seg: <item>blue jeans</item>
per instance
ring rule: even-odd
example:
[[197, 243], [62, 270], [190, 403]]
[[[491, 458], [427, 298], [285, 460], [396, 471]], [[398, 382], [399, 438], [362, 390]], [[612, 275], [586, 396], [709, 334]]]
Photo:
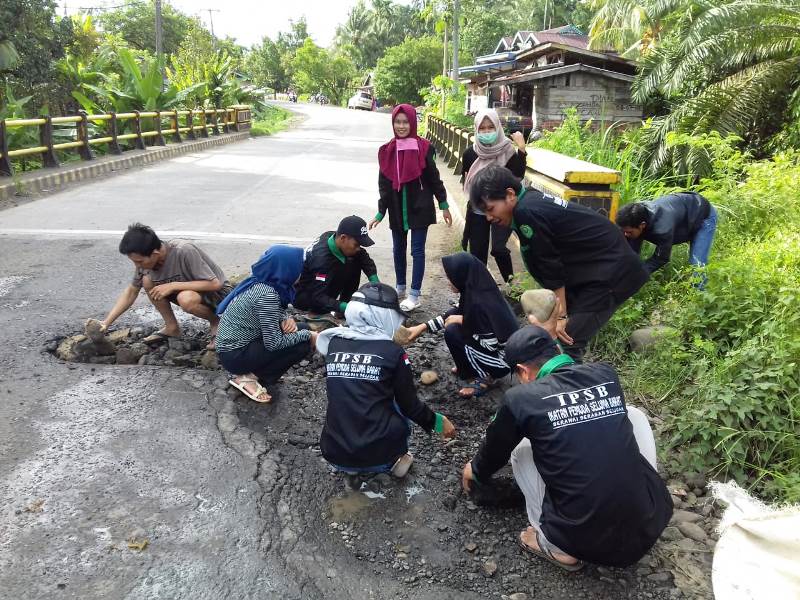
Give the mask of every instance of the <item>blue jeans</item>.
[[[707, 264], [717, 225], [717, 210], [711, 205], [709, 215], [703, 222], [693, 238], [690, 242], [689, 261], [692, 266], [701, 267], [705, 267]], [[700, 277], [700, 281], [697, 286], [701, 289], [705, 288], [706, 277], [703, 273]]]
[[[427, 227], [411, 230], [412, 277], [410, 295], [419, 297], [425, 268], [425, 247], [427, 235]], [[392, 229], [393, 243], [393, 255], [397, 287], [402, 289], [406, 287], [407, 254], [406, 256], [408, 231], [399, 231]]]

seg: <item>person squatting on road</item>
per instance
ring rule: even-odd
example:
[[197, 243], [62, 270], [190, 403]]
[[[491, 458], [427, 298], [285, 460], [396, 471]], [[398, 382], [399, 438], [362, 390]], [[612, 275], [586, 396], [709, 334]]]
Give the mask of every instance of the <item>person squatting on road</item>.
[[503, 347], [509, 336], [519, 328], [517, 319], [485, 265], [476, 257], [465, 252], [442, 257], [443, 267], [452, 289], [460, 294], [458, 306], [427, 322], [410, 328], [412, 341], [426, 331], [435, 332], [444, 330], [444, 338], [455, 363], [453, 371], [460, 378], [472, 380], [458, 392], [464, 398], [482, 396], [497, 378], [503, 377], [511, 371], [504, 359]]
[[428, 227], [437, 221], [433, 197], [437, 199], [445, 221], [449, 227], [453, 224], [447, 201], [447, 194], [436, 165], [434, 150], [429, 141], [417, 135], [417, 120], [415, 108], [407, 104], [400, 104], [392, 112], [394, 138], [379, 148], [379, 205], [377, 213], [370, 223], [370, 229], [375, 227], [383, 220], [388, 210], [393, 242], [393, 256], [397, 291], [400, 296], [406, 295], [407, 255], [408, 232], [411, 232], [412, 278], [410, 291], [401, 304], [404, 311], [412, 311], [419, 306], [425, 267], [425, 249]]
[[100, 323], [102, 331], [106, 331], [116, 320], [132, 306], [143, 287], [150, 301], [164, 320], [164, 327], [142, 341], [149, 344], [160, 342], [180, 335], [180, 328], [170, 303], [179, 305], [186, 312], [209, 322], [209, 335], [211, 339], [207, 349], [213, 349], [219, 320], [214, 311], [232, 288], [220, 267], [202, 250], [192, 243], [184, 240], [171, 240], [163, 243], [151, 228], [138, 222], [129, 226], [119, 245], [119, 252], [125, 255], [134, 263], [135, 269], [131, 283], [125, 288], [108, 314]]
[[[695, 267], [706, 267], [717, 225], [717, 211], [702, 195], [692, 192], [681, 192], [663, 196], [651, 201], [637, 202], [626, 205], [620, 208], [617, 214], [616, 221], [635, 252], [640, 253], [642, 241], [647, 241], [656, 246], [655, 251], [644, 263], [644, 268], [651, 274], [669, 262], [673, 245], [689, 243], [689, 264]], [[699, 275], [701, 288], [704, 284], [704, 277]]]
[[271, 402], [271, 396], [262, 385], [275, 383], [290, 367], [303, 359], [315, 347], [316, 333], [311, 332], [305, 323], [298, 324], [286, 314], [286, 308], [295, 297], [294, 284], [302, 271], [303, 249], [282, 245], [275, 245], [268, 249], [252, 267], [252, 275], [241, 282], [219, 305], [216, 312], [221, 316], [217, 338], [217, 351], [221, 364], [235, 376], [228, 383], [256, 402]]
[[[524, 138], [521, 132], [514, 132], [510, 139], [505, 135], [497, 112], [493, 109], [480, 109], [475, 116], [475, 142], [464, 151], [462, 159], [462, 182], [465, 195], [469, 200], [471, 184], [478, 172], [490, 165], [506, 166], [516, 177], [522, 178], [525, 174], [527, 153]], [[487, 264], [491, 236], [491, 253], [495, 260], [503, 281], [508, 282], [513, 276], [513, 267], [510, 250], [506, 246], [512, 232], [510, 228], [499, 224], [489, 224], [484, 213], [469, 203], [462, 241], [462, 249], [467, 250], [485, 264]]]
[[393, 341], [393, 336], [405, 318], [400, 308], [398, 295], [394, 289], [384, 283], [367, 283], [353, 295], [345, 311], [348, 326], [328, 329], [320, 333], [317, 342], [317, 350], [325, 357], [327, 374], [326, 381], [328, 405], [320, 442], [323, 457], [338, 470], [350, 474], [361, 473], [390, 472], [397, 477], [405, 477], [414, 459], [407, 451], [411, 420], [427, 432], [435, 431], [447, 438], [455, 436], [455, 429], [447, 417], [433, 411], [419, 400], [415, 389], [414, 378], [408, 357], [402, 347]]
[[672, 503], [668, 490], [656, 470], [656, 450], [654, 437], [645, 414], [626, 403], [616, 371], [607, 363], [576, 364], [567, 354], [561, 354], [555, 341], [556, 319], [542, 327], [530, 325], [514, 333], [506, 344], [506, 359], [513, 365], [521, 383], [507, 391], [475, 457], [463, 469], [462, 485], [468, 493], [473, 481], [485, 483], [511, 459], [514, 477], [525, 497], [530, 526], [519, 534], [521, 548], [568, 571], [580, 570], [585, 562], [622, 568], [637, 562], [652, 547], [672, 517]]
[[358, 288], [362, 271], [370, 282], [378, 282], [377, 266], [364, 248], [374, 245], [374, 241], [369, 237], [366, 221], [354, 215], [342, 219], [336, 231], [328, 231], [322, 234], [316, 243], [306, 250], [302, 273], [296, 286], [297, 292], [293, 306], [298, 309], [319, 314], [332, 313], [343, 313], [351, 296]]
[[470, 201], [486, 214], [487, 221], [512, 227], [519, 238], [522, 256], [527, 270], [542, 287], [553, 290], [558, 298], [562, 309], [558, 323], [558, 338], [565, 346], [565, 351], [577, 361], [581, 360], [588, 343], [613, 314], [617, 308], [643, 286], [649, 276], [638, 257], [631, 249], [618, 227], [602, 215], [575, 202], [569, 202], [522, 186], [522, 182], [505, 167], [490, 165], [477, 174], [472, 184]]

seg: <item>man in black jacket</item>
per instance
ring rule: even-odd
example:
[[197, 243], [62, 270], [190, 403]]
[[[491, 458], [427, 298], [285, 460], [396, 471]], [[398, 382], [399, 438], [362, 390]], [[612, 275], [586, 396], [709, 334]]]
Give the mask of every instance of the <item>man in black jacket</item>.
[[646, 240], [656, 246], [655, 252], [644, 262], [644, 268], [651, 274], [669, 262], [673, 245], [690, 243], [689, 259], [690, 265], [703, 267], [707, 264], [717, 225], [717, 211], [702, 195], [692, 192], [681, 192], [663, 196], [651, 201], [631, 203], [620, 208], [615, 221], [636, 253], [640, 252], [642, 241]]
[[362, 271], [367, 276], [370, 282], [378, 282], [376, 265], [364, 248], [375, 244], [368, 235], [366, 222], [358, 216], [349, 216], [341, 221], [336, 232], [330, 231], [323, 233], [315, 244], [306, 250], [304, 261], [303, 270], [296, 286], [297, 292], [293, 305], [299, 309], [321, 314], [334, 312], [343, 313], [351, 296], [358, 288]]
[[560, 353], [555, 342], [555, 318], [546, 327], [529, 326], [515, 332], [506, 344], [506, 357], [522, 383], [508, 390], [476, 456], [464, 468], [462, 485], [468, 493], [473, 480], [485, 483], [511, 459], [515, 480], [525, 496], [530, 526], [521, 532], [518, 540], [523, 549], [569, 571], [579, 570], [585, 562], [608, 566], [625, 567], [637, 562], [650, 549], [672, 517], [672, 502], [666, 487], [656, 470], [655, 440], [645, 415], [634, 407], [627, 407], [616, 371], [606, 363], [575, 364], [569, 356]]
[[562, 309], [558, 323], [558, 337], [565, 345], [565, 351], [576, 360], [580, 360], [588, 343], [622, 303], [640, 289], [649, 276], [617, 227], [607, 219], [589, 208], [523, 187], [521, 182], [507, 168], [493, 165], [484, 169], [477, 174], [471, 188], [471, 203], [485, 213], [490, 222], [510, 226], [519, 237], [522, 255], [526, 268], [542, 287], [553, 290], [558, 298]]

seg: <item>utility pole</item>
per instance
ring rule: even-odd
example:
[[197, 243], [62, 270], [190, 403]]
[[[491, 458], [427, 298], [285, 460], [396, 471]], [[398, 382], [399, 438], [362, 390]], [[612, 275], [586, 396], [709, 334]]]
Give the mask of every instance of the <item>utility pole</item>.
[[161, 59], [163, 51], [163, 35], [162, 12], [162, 0], [155, 0], [155, 42], [157, 58]]
[[210, 9], [200, 9], [209, 13], [210, 27], [212, 38], [216, 39], [215, 38], [213, 19], [213, 13], [216, 12], [221, 12], [220, 9], [212, 9], [208, 8]]
[[452, 40], [453, 50], [452, 71], [453, 75], [452, 78], [454, 82], [453, 89], [457, 93], [459, 76], [459, 30], [460, 8], [460, 0], [454, 0], [453, 11], [453, 31]]
[[[447, 32], [447, 25], [445, 20], [444, 24], [443, 57], [443, 62], [442, 75], [445, 80], [448, 76], [448, 47], [447, 43], [448, 39]], [[440, 113], [441, 118], [444, 118], [445, 114], [446, 103], [447, 87], [443, 81], [442, 83]]]

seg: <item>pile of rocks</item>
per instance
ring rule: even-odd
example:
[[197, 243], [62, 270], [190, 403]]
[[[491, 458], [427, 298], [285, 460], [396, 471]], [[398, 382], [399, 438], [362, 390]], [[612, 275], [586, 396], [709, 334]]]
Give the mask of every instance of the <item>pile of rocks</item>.
[[54, 354], [63, 361], [110, 365], [149, 365], [191, 367], [215, 370], [218, 366], [216, 353], [212, 350], [205, 350], [209, 340], [206, 333], [186, 331], [180, 338], [169, 338], [165, 341], [155, 345], [146, 344], [142, 341], [154, 332], [156, 328], [128, 327], [113, 331], [107, 334], [93, 330], [88, 330], [83, 334], [78, 334], [49, 341], [45, 346], [45, 350]]

